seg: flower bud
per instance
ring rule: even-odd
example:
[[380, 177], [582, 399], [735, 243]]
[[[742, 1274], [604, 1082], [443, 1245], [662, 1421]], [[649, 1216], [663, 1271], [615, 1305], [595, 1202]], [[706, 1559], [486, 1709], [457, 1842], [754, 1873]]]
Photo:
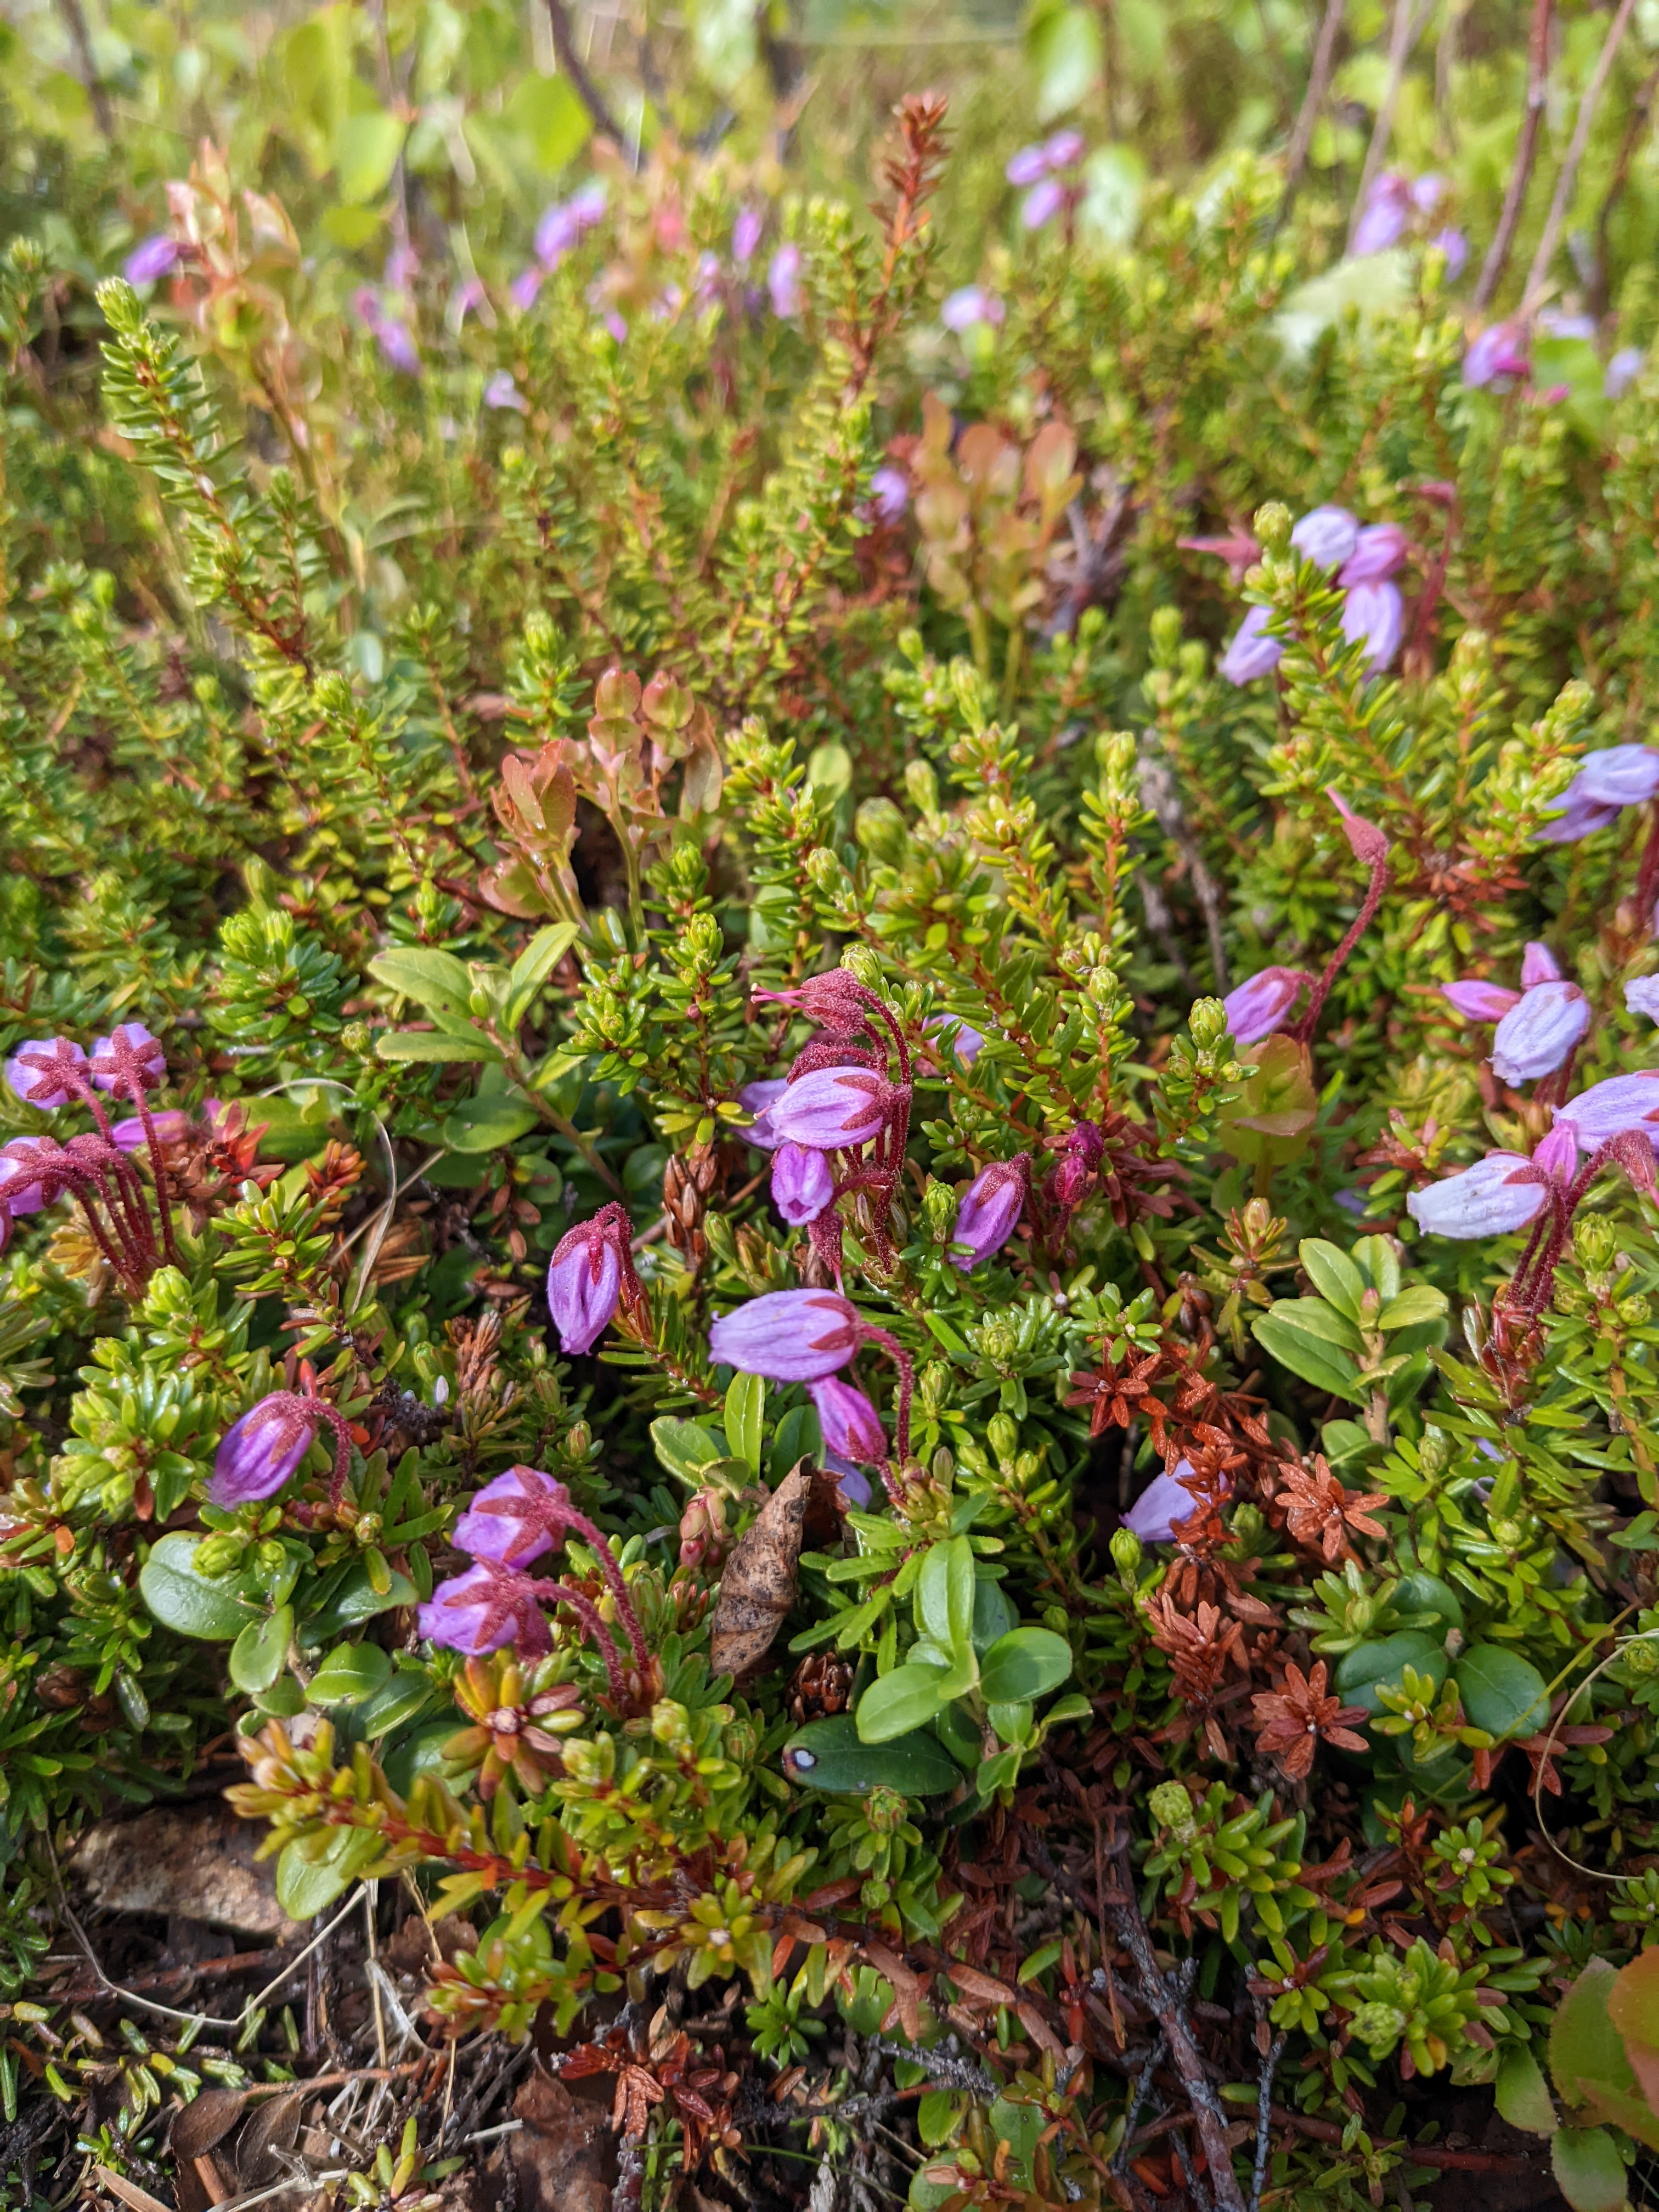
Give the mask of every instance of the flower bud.
[[967, 1247], [965, 1253], [951, 1255], [953, 1263], [965, 1274], [1001, 1248], [1012, 1234], [1023, 1213], [1030, 1188], [1029, 1157], [1022, 1152], [1008, 1162], [992, 1163], [980, 1171], [961, 1198], [951, 1234], [951, 1243]]
[[1141, 1564], [1143, 1554], [1142, 1542], [1133, 1530], [1125, 1523], [1113, 1532], [1109, 1540], [1109, 1548], [1121, 1578], [1131, 1586]]
[[631, 1224], [622, 1206], [614, 1203], [566, 1234], [554, 1251], [547, 1274], [547, 1301], [565, 1354], [588, 1352], [614, 1316], [626, 1287], [636, 1299], [640, 1294], [631, 1256]]

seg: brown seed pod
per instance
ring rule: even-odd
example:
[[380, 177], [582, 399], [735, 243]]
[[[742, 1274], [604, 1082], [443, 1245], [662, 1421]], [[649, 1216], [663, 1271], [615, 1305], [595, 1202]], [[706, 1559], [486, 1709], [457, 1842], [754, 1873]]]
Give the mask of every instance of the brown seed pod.
[[792, 1677], [787, 1699], [787, 1709], [798, 1725], [838, 1715], [848, 1710], [855, 1673], [849, 1662], [819, 1650], [805, 1656]]
[[804, 1458], [790, 1471], [735, 1548], [722, 1576], [713, 1617], [709, 1663], [713, 1673], [742, 1678], [763, 1662], [793, 1601], [806, 1507], [811, 1486], [812, 1464]]

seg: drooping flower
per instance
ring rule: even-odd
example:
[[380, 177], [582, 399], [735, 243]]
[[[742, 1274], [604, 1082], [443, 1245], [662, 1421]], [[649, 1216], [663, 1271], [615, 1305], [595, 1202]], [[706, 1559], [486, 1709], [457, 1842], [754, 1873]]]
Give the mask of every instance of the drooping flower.
[[1547, 1177], [1524, 1155], [1498, 1150], [1464, 1170], [1407, 1196], [1407, 1210], [1422, 1231], [1461, 1240], [1510, 1233], [1528, 1225], [1546, 1206], [1550, 1193]]
[[1327, 503], [1307, 512], [1297, 520], [1291, 532], [1291, 545], [1312, 564], [1328, 570], [1338, 568], [1351, 557], [1359, 538], [1359, 526], [1355, 517], [1345, 508]]
[[1369, 526], [1358, 531], [1353, 549], [1343, 562], [1336, 580], [1345, 587], [1384, 581], [1395, 575], [1405, 561], [1409, 542], [1403, 529], [1395, 522]]
[[799, 316], [801, 307], [799, 281], [802, 260], [799, 246], [788, 241], [776, 249], [768, 267], [767, 284], [773, 313], [781, 319]]
[[758, 1080], [743, 1086], [738, 1092], [739, 1103], [757, 1118], [741, 1133], [746, 1141], [762, 1150], [773, 1151], [784, 1140], [771, 1121], [771, 1109], [788, 1087], [785, 1078]]
[[1659, 975], [1650, 975], [1634, 980], [1626, 985], [1625, 994], [1626, 1004], [1628, 1010], [1659, 1023]]
[[551, 1638], [533, 1578], [493, 1560], [481, 1560], [459, 1576], [439, 1583], [418, 1613], [419, 1632], [431, 1642], [475, 1657], [511, 1644], [526, 1656], [540, 1656], [550, 1648]]
[[746, 206], [739, 210], [733, 224], [731, 244], [732, 258], [735, 265], [741, 269], [751, 259], [759, 244], [763, 227], [763, 218], [760, 210]]
[[49, 1111], [70, 1103], [82, 1091], [87, 1079], [87, 1057], [81, 1046], [64, 1037], [24, 1041], [5, 1061], [4, 1070], [6, 1083], [22, 1101]]
[[1579, 793], [1595, 804], [1620, 808], [1645, 802], [1659, 793], [1659, 748], [1633, 743], [1593, 750], [1582, 758], [1574, 781]]
[[1498, 1024], [1492, 1060], [1494, 1072], [1507, 1083], [1531, 1080], [1558, 1070], [1588, 1029], [1591, 1012], [1584, 994], [1576, 984], [1562, 980], [1559, 964], [1545, 945], [1534, 941], [1526, 945], [1519, 992], [1475, 979], [1460, 980], [1443, 988], [1444, 997], [1464, 1018]]
[[803, 1289], [769, 1292], [750, 1300], [714, 1322], [709, 1331], [709, 1354], [714, 1362], [781, 1382], [817, 1381], [837, 1372], [852, 1359], [862, 1338], [861, 1319], [849, 1301], [830, 1291]]
[[1295, 1002], [1308, 978], [1301, 971], [1281, 966], [1269, 966], [1235, 988], [1222, 1001], [1233, 1042], [1241, 1048], [1255, 1043], [1275, 1030]]
[[807, 1395], [816, 1410], [825, 1451], [850, 1462], [877, 1462], [887, 1457], [887, 1437], [875, 1407], [863, 1392], [836, 1376], [830, 1376], [808, 1383]]
[[91, 1083], [100, 1090], [132, 1098], [134, 1085], [145, 1091], [157, 1087], [166, 1079], [166, 1054], [158, 1039], [142, 1024], [132, 1022], [118, 1024], [112, 1035], [94, 1040], [88, 1065]]
[[1030, 1188], [1030, 1156], [1021, 1152], [1007, 1162], [993, 1162], [980, 1170], [961, 1198], [951, 1233], [951, 1243], [967, 1247], [965, 1252], [951, 1254], [953, 1264], [965, 1274], [1001, 1248], [1012, 1236], [1024, 1210]]
[[547, 1297], [550, 1314], [567, 1355], [587, 1352], [612, 1320], [625, 1289], [635, 1299], [640, 1295], [631, 1255], [631, 1225], [624, 1208], [613, 1203], [568, 1231], [556, 1248], [548, 1269]]
[[823, 1152], [793, 1141], [785, 1141], [774, 1152], [770, 1179], [771, 1199], [786, 1222], [795, 1227], [804, 1226], [817, 1219], [835, 1200], [834, 1180]]
[[1249, 608], [1241, 624], [1228, 644], [1218, 665], [1219, 674], [1235, 685], [1243, 686], [1272, 672], [1283, 655], [1283, 641], [1267, 633], [1272, 611], [1261, 605]]
[[570, 1495], [564, 1483], [537, 1468], [516, 1464], [477, 1491], [456, 1523], [453, 1540], [457, 1548], [513, 1568], [523, 1568], [562, 1541], [569, 1523]]
[[487, 409], [528, 413], [528, 403], [520, 391], [511, 373], [504, 369], [493, 374], [485, 385], [483, 395], [483, 404]]
[[0, 1151], [0, 1206], [9, 1220], [39, 1210], [47, 1202], [32, 1139], [15, 1138]]
[[273, 1497], [295, 1474], [326, 1418], [323, 1401], [285, 1391], [269, 1395], [234, 1423], [219, 1444], [208, 1497], [215, 1506], [229, 1509]]
[[1182, 1479], [1185, 1475], [1197, 1479], [1197, 1473], [1190, 1459], [1178, 1459], [1173, 1467], [1152, 1479], [1123, 1517], [1123, 1527], [1133, 1529], [1143, 1544], [1173, 1544], [1176, 1522], [1189, 1521], [1199, 1510], [1199, 1500]]
[[857, 1147], [875, 1139], [888, 1124], [908, 1095], [904, 1086], [894, 1085], [875, 1071], [856, 1066], [817, 1069], [790, 1083], [768, 1110], [770, 1125], [781, 1139], [821, 1151]]
[[1482, 331], [1471, 341], [1466, 352], [1462, 374], [1464, 386], [1472, 388], [1485, 387], [1499, 376], [1526, 375], [1529, 367], [1524, 329], [1519, 325], [1504, 321]]
[[155, 234], [141, 242], [128, 256], [123, 266], [123, 273], [127, 282], [136, 286], [153, 283], [167, 275], [176, 267], [181, 257], [181, 247], [167, 234]]
[[975, 283], [959, 288], [946, 297], [940, 308], [940, 319], [946, 328], [960, 335], [976, 326], [999, 327], [1005, 319], [1005, 307], [1000, 299]]
[[1399, 588], [1390, 581], [1358, 583], [1346, 592], [1341, 618], [1343, 635], [1352, 642], [1363, 642], [1366, 649], [1366, 667], [1373, 674], [1389, 667], [1397, 653], [1403, 635], [1404, 605]]
[[1636, 1130], [1659, 1146], [1659, 1071], [1644, 1071], [1606, 1079], [1591, 1086], [1557, 1110], [1556, 1123], [1571, 1122], [1579, 1145], [1589, 1152], [1627, 1130]]
[[1412, 185], [1403, 174], [1387, 170], [1373, 179], [1349, 249], [1353, 258], [1365, 257], [1384, 250], [1397, 243], [1406, 230], [1412, 214], [1413, 198]]
[[1023, 228], [1033, 231], [1044, 227], [1066, 204], [1070, 187], [1063, 181], [1063, 173], [1076, 167], [1085, 152], [1085, 140], [1076, 130], [1064, 129], [1051, 134], [1048, 140], [1020, 149], [1007, 162], [1005, 172], [1008, 181], [1026, 191], [1020, 210]]

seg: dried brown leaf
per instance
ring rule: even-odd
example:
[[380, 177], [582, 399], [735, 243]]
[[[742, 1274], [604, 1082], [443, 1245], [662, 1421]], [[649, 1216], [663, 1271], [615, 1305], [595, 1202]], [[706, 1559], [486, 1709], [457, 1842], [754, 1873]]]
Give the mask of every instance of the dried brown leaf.
[[773, 1493], [733, 1552], [722, 1577], [713, 1614], [709, 1663], [713, 1673], [740, 1678], [756, 1669], [766, 1656], [793, 1602], [806, 1509], [811, 1489], [812, 1468], [803, 1458]]

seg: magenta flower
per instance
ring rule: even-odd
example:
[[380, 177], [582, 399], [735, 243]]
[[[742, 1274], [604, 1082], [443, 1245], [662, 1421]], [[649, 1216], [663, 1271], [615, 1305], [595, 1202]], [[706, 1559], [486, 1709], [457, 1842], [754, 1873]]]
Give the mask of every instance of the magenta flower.
[[1549, 1197], [1549, 1177], [1523, 1155], [1499, 1150], [1468, 1169], [1407, 1196], [1407, 1211], [1424, 1231], [1462, 1240], [1514, 1232], [1529, 1224], [1544, 1207]]
[[709, 1354], [714, 1362], [782, 1382], [817, 1381], [836, 1373], [852, 1359], [862, 1338], [861, 1319], [849, 1301], [827, 1290], [788, 1290], [763, 1294], [714, 1321], [709, 1333]]
[[514, 277], [508, 288], [509, 296], [518, 308], [526, 313], [534, 306], [544, 279], [544, 271], [532, 262]]
[[492, 374], [485, 385], [483, 394], [483, 405], [490, 410], [516, 411], [521, 414], [528, 413], [528, 404], [519, 390], [512, 374], [506, 370], [499, 370]]
[[4, 1075], [9, 1086], [24, 1102], [49, 1111], [62, 1107], [81, 1094], [86, 1081], [86, 1056], [81, 1047], [67, 1038], [25, 1041], [4, 1063]]
[[164, 1050], [154, 1035], [141, 1023], [119, 1024], [111, 1036], [95, 1039], [89, 1060], [90, 1080], [97, 1089], [132, 1098], [135, 1086], [145, 1091], [157, 1087], [166, 1079], [167, 1065]]
[[817, 1219], [833, 1202], [835, 1192], [834, 1180], [823, 1152], [793, 1141], [784, 1141], [774, 1153], [770, 1180], [771, 1197], [785, 1221], [793, 1226], [804, 1226]]
[[1269, 966], [1238, 986], [1222, 1000], [1233, 1042], [1241, 1048], [1255, 1044], [1275, 1030], [1295, 1002], [1307, 979], [1301, 971], [1280, 966]]
[[826, 1452], [850, 1462], [875, 1462], [886, 1458], [888, 1449], [886, 1435], [874, 1405], [860, 1390], [834, 1376], [808, 1383], [807, 1395], [816, 1410]]
[[771, 1109], [788, 1087], [786, 1079], [757, 1080], [742, 1087], [738, 1093], [739, 1103], [757, 1119], [741, 1133], [746, 1141], [760, 1149], [772, 1152], [784, 1140], [771, 1120]]
[[974, 1179], [960, 1200], [951, 1234], [951, 1244], [967, 1246], [966, 1252], [951, 1254], [954, 1266], [966, 1273], [1006, 1243], [1020, 1219], [1030, 1189], [1030, 1158], [1022, 1152], [1008, 1161], [988, 1164]]
[[1626, 985], [1625, 995], [1626, 1008], [1632, 1012], [1641, 1014], [1656, 1022], [1659, 1022], [1659, 975], [1650, 975], [1635, 980]]
[[957, 289], [945, 298], [940, 308], [940, 319], [946, 328], [960, 335], [976, 326], [999, 327], [1006, 317], [1003, 301], [975, 283]]
[[136, 286], [153, 283], [171, 273], [181, 258], [181, 249], [174, 240], [164, 234], [155, 234], [142, 242], [127, 256], [122, 271], [128, 282]]
[[871, 501], [876, 514], [884, 523], [893, 524], [902, 519], [909, 506], [909, 482], [905, 471], [895, 466], [884, 465], [873, 471], [870, 484]]
[[1235, 685], [1243, 686], [1272, 672], [1283, 655], [1283, 641], [1267, 633], [1272, 611], [1261, 605], [1250, 607], [1218, 663], [1219, 674]]
[[543, 269], [550, 272], [604, 217], [607, 203], [606, 185], [597, 180], [582, 187], [567, 201], [552, 204], [544, 213], [538, 224], [533, 240], [533, 251]]
[[0, 1205], [9, 1220], [40, 1209], [46, 1202], [46, 1192], [40, 1178], [33, 1139], [15, 1139], [0, 1152]]
[[1408, 546], [1407, 536], [1398, 524], [1386, 523], [1365, 527], [1358, 532], [1353, 550], [1343, 563], [1336, 580], [1344, 586], [1378, 583], [1391, 578], [1404, 562]]
[[261, 1400], [230, 1427], [221, 1442], [207, 1495], [215, 1506], [230, 1510], [275, 1496], [295, 1474], [325, 1421], [336, 1430], [337, 1470], [342, 1480], [350, 1444], [343, 1418], [322, 1399], [282, 1390]]
[[1007, 161], [1005, 171], [1006, 181], [1018, 188], [1028, 188], [1039, 181], [1049, 173], [1049, 165], [1046, 143], [1039, 143], [1021, 148]]
[[1529, 367], [1524, 330], [1518, 325], [1505, 322], [1495, 325], [1479, 334], [1468, 346], [1462, 368], [1462, 383], [1468, 388], [1484, 387], [1500, 376], [1526, 375]]
[[826, 1067], [806, 1073], [787, 1085], [769, 1110], [769, 1125], [785, 1139], [818, 1150], [849, 1149], [866, 1144], [879, 1135], [909, 1095], [905, 1086], [896, 1086], [874, 1071], [861, 1067]]
[[1376, 673], [1389, 667], [1397, 653], [1403, 635], [1403, 601], [1398, 587], [1390, 581], [1357, 584], [1346, 592], [1341, 619], [1342, 632], [1350, 642], [1365, 645], [1367, 672]]
[[1494, 1072], [1507, 1082], [1528, 1081], [1553, 1073], [1560, 1066], [1588, 1029], [1590, 1012], [1587, 998], [1577, 986], [1562, 979], [1558, 963], [1544, 945], [1531, 941], [1525, 949], [1519, 993], [1475, 979], [1462, 980], [1443, 988], [1445, 999], [1465, 1018], [1498, 1024], [1492, 1060]]
[[1638, 1131], [1659, 1146], [1659, 1071], [1643, 1071], [1632, 1074], [1611, 1078], [1591, 1086], [1557, 1111], [1557, 1126], [1571, 1121], [1578, 1144], [1589, 1152], [1628, 1130]]
[[763, 216], [759, 210], [745, 206], [739, 210], [733, 224], [731, 245], [732, 259], [737, 267], [743, 268], [751, 259], [760, 242], [763, 226]]
[[1158, 1475], [1122, 1517], [1122, 1524], [1145, 1542], [1164, 1543], [1175, 1540], [1176, 1525], [1186, 1522], [1200, 1510], [1200, 1502], [1184, 1478], [1196, 1478], [1190, 1461], [1184, 1456], [1178, 1460], [1174, 1468]]
[[954, 1056], [966, 1067], [972, 1068], [986, 1042], [983, 1034], [959, 1017], [946, 1013], [932, 1017], [924, 1024], [926, 1034], [950, 1039]]
[[548, 1269], [547, 1297], [551, 1318], [559, 1334], [562, 1350], [568, 1355], [587, 1353], [611, 1321], [625, 1291], [633, 1303], [641, 1297], [631, 1256], [631, 1225], [625, 1210], [615, 1202], [568, 1231], [556, 1248]]
[[534, 1579], [494, 1560], [481, 1560], [459, 1576], [439, 1583], [418, 1613], [419, 1632], [434, 1643], [476, 1657], [511, 1644], [528, 1656], [540, 1656], [550, 1648], [550, 1634], [538, 1601], [538, 1587]]
[[453, 1540], [457, 1548], [512, 1568], [522, 1568], [561, 1541], [569, 1524], [570, 1496], [565, 1484], [536, 1468], [516, 1464], [477, 1492], [456, 1522]]
[[[189, 1133], [191, 1126], [191, 1116], [182, 1109], [170, 1109], [151, 1115], [151, 1127], [157, 1139], [164, 1144], [180, 1140]], [[125, 1119], [113, 1124], [110, 1133], [112, 1142], [123, 1152], [132, 1153], [142, 1150], [148, 1141], [143, 1121], [136, 1116]]]
[[1298, 520], [1291, 533], [1291, 544], [1315, 566], [1329, 570], [1339, 568], [1351, 557], [1359, 539], [1359, 526], [1352, 514], [1339, 506], [1325, 504], [1310, 510]]
[[799, 245], [785, 243], [773, 255], [768, 268], [767, 284], [773, 313], [781, 319], [796, 318], [802, 309], [799, 283], [802, 258]]
[[1057, 177], [1047, 176], [1041, 180], [1024, 196], [1020, 210], [1021, 225], [1026, 230], [1034, 232], [1045, 227], [1066, 204], [1066, 187]]
[[1384, 171], [1372, 181], [1349, 251], [1355, 258], [1368, 256], [1393, 246], [1405, 233], [1413, 210], [1413, 197], [1412, 185], [1401, 173]]

